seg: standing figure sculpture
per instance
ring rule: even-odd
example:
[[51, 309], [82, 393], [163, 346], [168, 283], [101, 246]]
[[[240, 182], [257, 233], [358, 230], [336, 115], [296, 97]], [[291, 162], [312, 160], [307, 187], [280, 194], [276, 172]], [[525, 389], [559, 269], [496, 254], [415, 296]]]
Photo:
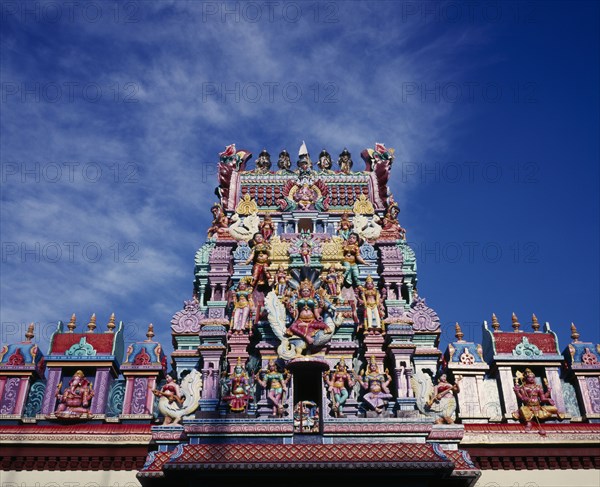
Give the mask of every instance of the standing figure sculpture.
[[[514, 391], [518, 398], [522, 403], [518, 410], [511, 414], [514, 418], [525, 422], [525, 427], [527, 431], [531, 430], [534, 418], [538, 422], [554, 417], [562, 419], [563, 415], [558, 410], [551, 396], [551, 388], [547, 386], [547, 391], [540, 385], [536, 381], [536, 377], [531, 369], [526, 368], [523, 375], [517, 371], [517, 378], [515, 381]], [[541, 434], [544, 434], [543, 430], [539, 430]]]
[[358, 263], [363, 264], [367, 264], [360, 255], [359, 238], [356, 233], [351, 233], [343, 246], [343, 262], [342, 264], [345, 270], [344, 273], [344, 284], [345, 284], [354, 288], [359, 286], [359, 272]]
[[310, 267], [312, 250], [311, 245], [307, 242], [305, 241], [301, 246], [300, 250], [300, 254], [303, 261], [304, 266]]
[[388, 372], [380, 373], [378, 365], [374, 356], [372, 356], [369, 361], [367, 372], [362, 375], [363, 376], [354, 374], [356, 379], [367, 392], [363, 397], [369, 411], [373, 412], [377, 416], [385, 416], [388, 402], [394, 397], [390, 394], [389, 386], [391, 382], [391, 378]]
[[340, 299], [341, 287], [340, 287], [343, 282], [343, 278], [341, 274], [334, 264], [329, 266], [327, 271], [322, 275], [321, 279], [325, 284], [325, 288], [330, 297], [334, 300], [334, 302]]
[[382, 334], [384, 331], [382, 320], [385, 312], [383, 307], [383, 303], [379, 291], [376, 289], [372, 276], [367, 276], [364, 287], [359, 287], [358, 301], [364, 306], [364, 331], [373, 334]]
[[251, 287], [255, 290], [258, 285], [268, 285], [271, 278], [268, 268], [270, 264], [270, 253], [271, 247], [265, 240], [264, 236], [260, 233], [254, 234], [252, 250], [246, 264], [253, 263]]
[[257, 382], [267, 391], [267, 396], [271, 403], [273, 410], [273, 417], [282, 417], [284, 413], [284, 397], [287, 393], [287, 384], [292, 376], [286, 371], [283, 373], [279, 371], [275, 359], [268, 360], [269, 361], [267, 370], [261, 369], [256, 378]]
[[349, 217], [349, 213], [347, 211], [342, 214], [339, 224], [338, 230], [338, 234], [346, 241], [349, 237], [352, 232], [354, 226], [352, 222]]
[[55, 396], [59, 400], [59, 405], [55, 413], [56, 417], [67, 418], [91, 417], [90, 409], [91, 401], [94, 395], [91, 382], [87, 380], [82, 370], [77, 370], [69, 382], [68, 387], [61, 393], [62, 382], [58, 384]]
[[343, 358], [342, 358], [333, 371], [323, 373], [323, 378], [328, 387], [331, 395], [332, 410], [335, 417], [341, 418], [345, 417], [343, 413], [343, 408], [349, 396], [349, 391], [355, 384], [352, 375], [347, 371], [347, 367]]
[[319, 330], [323, 330], [325, 334], [331, 334], [334, 330], [324, 322], [321, 316], [322, 302], [316, 294], [312, 283], [308, 280], [305, 280], [300, 283], [296, 298], [292, 303], [293, 307], [293, 322], [287, 330], [286, 335], [298, 337], [302, 339], [306, 344], [296, 345], [296, 357], [301, 356], [303, 350], [308, 346], [315, 344], [315, 336]]
[[226, 381], [225, 380], [226, 391], [222, 399], [228, 403], [231, 412], [240, 413], [247, 411], [249, 401], [253, 400], [252, 393], [252, 389], [249, 377], [241, 363], [241, 359], [239, 357], [233, 371], [229, 374]]
[[455, 385], [449, 383], [446, 374], [441, 374], [426, 404], [427, 409], [433, 412], [435, 417], [436, 424], [454, 424], [456, 415], [456, 402], [454, 394], [460, 392], [459, 384], [457, 383], [462, 379], [458, 376]]
[[252, 295], [253, 289], [248, 285], [252, 278], [244, 277], [239, 282], [236, 290], [234, 294], [234, 309], [232, 315], [229, 334], [243, 334], [246, 329], [251, 333], [252, 328], [251, 321], [251, 315], [255, 308], [254, 301]]
[[269, 241], [273, 235], [275, 231], [275, 225], [273, 221], [271, 216], [267, 214], [259, 225], [260, 232], [263, 236], [265, 241]]

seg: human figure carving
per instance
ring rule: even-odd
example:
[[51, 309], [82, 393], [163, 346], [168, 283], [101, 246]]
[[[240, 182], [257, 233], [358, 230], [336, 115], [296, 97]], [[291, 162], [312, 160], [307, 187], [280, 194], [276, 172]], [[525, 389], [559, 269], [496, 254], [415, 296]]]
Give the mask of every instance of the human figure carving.
[[449, 383], [446, 374], [441, 374], [437, 383], [434, 387], [431, 395], [426, 404], [427, 408], [435, 414], [437, 424], [452, 424], [455, 422], [456, 404], [454, 393], [458, 393], [460, 390], [458, 382], [462, 379], [458, 376], [455, 385]]
[[284, 413], [284, 396], [287, 392], [287, 384], [292, 376], [286, 371], [283, 373], [278, 370], [276, 361], [272, 359], [269, 361], [267, 370], [261, 369], [258, 374], [257, 381], [261, 386], [267, 390], [267, 396], [271, 403], [274, 417], [282, 417]]
[[333, 371], [323, 373], [323, 378], [331, 395], [332, 410], [335, 417], [341, 418], [345, 417], [343, 413], [343, 408], [349, 396], [349, 391], [355, 384], [354, 380], [351, 374], [347, 371], [347, 367], [344, 359], [342, 358]]

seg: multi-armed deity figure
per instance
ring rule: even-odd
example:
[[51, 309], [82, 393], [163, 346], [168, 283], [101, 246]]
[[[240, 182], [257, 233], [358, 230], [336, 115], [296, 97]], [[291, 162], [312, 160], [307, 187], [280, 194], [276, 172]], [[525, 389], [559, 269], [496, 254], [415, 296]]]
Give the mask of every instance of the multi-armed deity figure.
[[222, 399], [227, 402], [231, 412], [240, 413], [245, 412], [248, 407], [248, 403], [253, 400], [252, 389], [252, 385], [250, 379], [241, 362], [239, 356], [237, 362], [233, 370], [227, 377], [224, 384], [224, 391], [222, 391]]
[[284, 413], [284, 404], [285, 396], [287, 393], [287, 384], [290, 380], [291, 376], [287, 370], [282, 373], [278, 369], [276, 361], [273, 359], [269, 360], [269, 361], [267, 370], [261, 369], [256, 378], [257, 382], [267, 391], [267, 397], [270, 401], [273, 409], [273, 417], [282, 417]]
[[59, 400], [59, 405], [55, 413], [56, 417], [69, 418], [89, 417], [91, 401], [94, 394], [91, 383], [86, 378], [82, 370], [77, 370], [69, 382], [68, 387], [61, 393], [62, 382], [58, 384], [55, 396]]
[[371, 334], [376, 333], [381, 334], [384, 330], [382, 323], [382, 319], [385, 313], [382, 300], [379, 292], [376, 288], [372, 276], [367, 276], [364, 287], [359, 287], [358, 299], [360, 304], [364, 306], [364, 331]]
[[456, 402], [454, 394], [460, 392], [459, 384], [458, 383], [462, 378], [457, 377], [455, 385], [448, 382], [446, 374], [441, 374], [426, 404], [427, 409], [433, 413], [435, 417], [435, 422], [439, 424], [454, 424], [456, 413]]
[[252, 328], [251, 319], [251, 315], [255, 308], [254, 301], [252, 295], [253, 290], [250, 284], [252, 279], [248, 277], [243, 277], [239, 282], [233, 296], [234, 309], [232, 314], [230, 326], [230, 334], [241, 334], [247, 330], [251, 332]]
[[[536, 381], [536, 377], [531, 369], [526, 368], [524, 373], [517, 372], [514, 389], [515, 393], [522, 404], [517, 411], [512, 413], [514, 418], [525, 422], [526, 430], [531, 430], [532, 426], [532, 419], [538, 422], [554, 417], [561, 419], [563, 415], [559, 412], [551, 396], [551, 388], [547, 385], [547, 391], [539, 384]], [[539, 431], [543, 434], [543, 429]]]
[[325, 306], [318, 294], [316, 294], [312, 282], [307, 279], [301, 282], [296, 295], [291, 302], [293, 309], [293, 322], [287, 330], [287, 335], [300, 338], [305, 342], [305, 346], [296, 347], [297, 355], [301, 355], [301, 352], [308, 346], [315, 344], [317, 332], [322, 330], [326, 334], [332, 334], [335, 330], [324, 322], [321, 316], [321, 310]]
[[375, 357], [371, 356], [366, 372], [360, 375], [354, 374], [355, 378], [363, 388], [367, 390], [363, 397], [364, 403], [368, 410], [373, 412], [379, 416], [384, 415], [386, 411], [386, 407], [388, 403], [393, 397], [390, 392], [389, 387], [391, 382], [391, 378], [388, 372], [381, 373]]
[[331, 396], [332, 410], [334, 416], [340, 418], [345, 417], [343, 413], [343, 408], [349, 396], [349, 389], [353, 388], [355, 384], [353, 376], [349, 373], [344, 359], [342, 358], [332, 371], [323, 373], [323, 378], [328, 387]]

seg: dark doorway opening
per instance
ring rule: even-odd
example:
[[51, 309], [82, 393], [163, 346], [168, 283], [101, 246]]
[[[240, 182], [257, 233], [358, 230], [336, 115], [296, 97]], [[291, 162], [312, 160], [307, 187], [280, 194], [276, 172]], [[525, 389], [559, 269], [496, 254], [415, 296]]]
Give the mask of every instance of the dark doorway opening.
[[317, 434], [321, 432], [322, 405], [322, 375], [323, 369], [322, 364], [306, 362], [300, 367], [294, 367], [293, 376], [294, 426], [295, 433], [304, 434]]

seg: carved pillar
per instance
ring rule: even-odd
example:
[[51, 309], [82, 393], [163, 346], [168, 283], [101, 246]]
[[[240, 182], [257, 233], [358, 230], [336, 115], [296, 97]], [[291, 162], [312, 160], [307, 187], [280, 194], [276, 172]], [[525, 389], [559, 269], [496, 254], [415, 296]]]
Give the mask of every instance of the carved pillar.
[[504, 416], [510, 423], [515, 421], [511, 414], [518, 409], [518, 405], [516, 395], [514, 391], [514, 383], [511, 368], [510, 366], [498, 366], [498, 372], [500, 383], [500, 391], [502, 399], [502, 403], [504, 404]]
[[57, 390], [57, 387], [61, 380], [61, 369], [57, 367], [49, 367], [48, 370], [47, 385], [45, 391], [42, 407], [41, 413], [44, 415], [48, 415], [52, 414], [55, 410], [56, 404], [56, 399], [55, 394]]
[[96, 371], [95, 381], [93, 385], [94, 391], [94, 398], [93, 396], [90, 412], [93, 414], [104, 414], [109, 392], [111, 379], [110, 370], [108, 367], [98, 367]]

